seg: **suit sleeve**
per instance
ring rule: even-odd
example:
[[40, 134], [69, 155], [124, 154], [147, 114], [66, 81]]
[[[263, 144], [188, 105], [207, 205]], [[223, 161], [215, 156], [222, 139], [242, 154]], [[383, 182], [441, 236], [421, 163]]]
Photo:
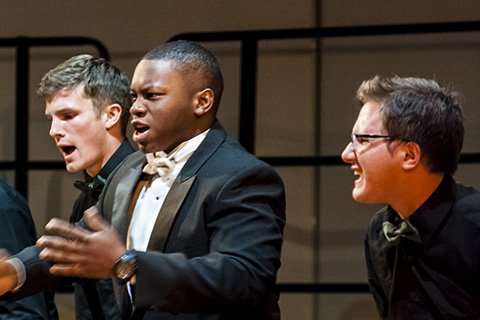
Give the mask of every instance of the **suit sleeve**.
[[[19, 194], [8, 188], [2, 190], [2, 204], [0, 210], [0, 228], [2, 229], [0, 233], [0, 247], [6, 248], [10, 253], [15, 254], [27, 246], [32, 246], [36, 240], [36, 233], [33, 221], [27, 204]], [[56, 309], [53, 303], [53, 294], [38, 293], [23, 299], [9, 302], [5, 301], [0, 301], [0, 319], [49, 319], [56, 316]], [[13, 295], [8, 294], [1, 298], [13, 298]], [[15, 299], [19, 299], [20, 295], [16, 295]]]
[[285, 219], [285, 204], [283, 182], [270, 166], [260, 166], [256, 165], [222, 181], [214, 192], [204, 193], [202, 184], [191, 190], [187, 202], [182, 210], [188, 212], [185, 219], [194, 224], [204, 224], [206, 237], [193, 239], [177, 239], [172, 246], [179, 245], [183, 242], [191, 244], [183, 250], [165, 253], [155, 251], [138, 253], [138, 264], [137, 281], [135, 287], [135, 304], [138, 309], [179, 313], [257, 314], [268, 313], [269, 308], [276, 305], [278, 294], [275, 288], [276, 274], [280, 264], [280, 255]]

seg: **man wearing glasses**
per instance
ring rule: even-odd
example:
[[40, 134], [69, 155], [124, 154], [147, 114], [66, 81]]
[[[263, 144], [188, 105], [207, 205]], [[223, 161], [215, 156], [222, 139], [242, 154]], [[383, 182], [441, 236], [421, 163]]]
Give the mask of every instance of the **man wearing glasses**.
[[480, 319], [480, 193], [475, 189], [456, 183], [452, 177], [457, 167], [463, 142], [464, 131], [462, 110], [456, 95], [434, 81], [415, 78], [386, 78], [375, 77], [362, 83], [356, 96], [363, 105], [353, 129], [350, 142], [342, 153], [342, 159], [349, 164], [357, 177], [352, 193], [354, 200], [365, 203], [385, 203], [389, 205], [375, 214], [366, 235], [366, 255], [369, 285], [382, 319]]

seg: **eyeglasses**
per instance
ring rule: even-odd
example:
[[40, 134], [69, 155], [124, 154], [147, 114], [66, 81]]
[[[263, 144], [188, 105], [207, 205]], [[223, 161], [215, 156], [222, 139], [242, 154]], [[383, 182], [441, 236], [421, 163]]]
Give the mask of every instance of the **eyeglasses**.
[[390, 136], [386, 135], [364, 134], [360, 134], [352, 133], [351, 135], [352, 145], [353, 151], [358, 152], [360, 152], [364, 150], [368, 144], [369, 140], [372, 139], [378, 139], [395, 140], [399, 140], [399, 138], [397, 138]]

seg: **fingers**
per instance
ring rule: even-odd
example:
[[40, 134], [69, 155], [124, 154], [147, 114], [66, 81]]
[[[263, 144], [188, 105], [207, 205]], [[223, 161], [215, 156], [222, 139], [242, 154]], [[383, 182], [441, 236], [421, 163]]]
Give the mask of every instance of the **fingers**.
[[85, 221], [86, 221], [89, 228], [93, 231], [101, 231], [110, 226], [97, 214], [98, 211], [96, 207], [91, 207], [84, 212]]
[[37, 245], [45, 248], [40, 252], [40, 258], [46, 260], [50, 260], [54, 262], [64, 263], [68, 263], [77, 262], [82, 259], [83, 253], [79, 251], [77, 245], [77, 241], [70, 241], [60, 237], [50, 236], [41, 236], [37, 241]]
[[63, 220], [56, 218], [52, 218], [47, 224], [45, 228], [48, 233], [54, 235], [62, 237], [71, 240], [83, 240], [89, 232], [86, 230], [77, 226], [71, 224]]
[[86, 275], [82, 274], [81, 270], [77, 264], [54, 264], [49, 270], [51, 274], [62, 276], [84, 276]]

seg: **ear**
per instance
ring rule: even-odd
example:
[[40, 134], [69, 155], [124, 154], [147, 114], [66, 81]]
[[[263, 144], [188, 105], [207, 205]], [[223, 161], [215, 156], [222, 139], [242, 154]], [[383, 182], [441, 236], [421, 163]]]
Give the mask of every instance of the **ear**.
[[102, 117], [104, 120], [106, 129], [109, 130], [115, 126], [120, 121], [122, 110], [121, 106], [117, 104], [113, 104], [108, 106], [102, 111]]
[[421, 157], [422, 155], [420, 146], [417, 143], [413, 142], [406, 142], [401, 146], [402, 148], [402, 156], [403, 158], [402, 165], [404, 169], [409, 171], [414, 169], [418, 167], [421, 163]]
[[214, 101], [214, 93], [212, 89], [208, 88], [207, 88], [197, 94], [197, 97], [195, 109], [195, 116], [200, 117], [206, 114], [212, 109]]

